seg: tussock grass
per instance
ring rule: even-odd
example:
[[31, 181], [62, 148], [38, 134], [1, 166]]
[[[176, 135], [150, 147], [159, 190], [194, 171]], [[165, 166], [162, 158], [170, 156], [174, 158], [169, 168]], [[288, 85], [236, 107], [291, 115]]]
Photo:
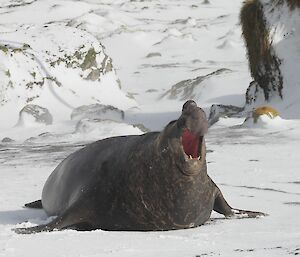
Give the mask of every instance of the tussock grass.
[[242, 26], [242, 31], [245, 41], [248, 52], [248, 56], [250, 68], [251, 73], [254, 78], [256, 77], [257, 69], [262, 58], [267, 55], [269, 48], [269, 32], [266, 27], [266, 23], [264, 17], [262, 9], [262, 5], [260, 4], [259, 0], [246, 0], [240, 14], [240, 18]]
[[292, 8], [294, 9], [295, 8], [300, 8], [300, 1], [298, 0], [287, 0], [288, 5]]
[[279, 112], [275, 109], [270, 106], [262, 106], [260, 107], [259, 107], [254, 110], [252, 115], [255, 123], [256, 123], [259, 117], [263, 115], [266, 115], [272, 119], [278, 116], [279, 116]]
[[241, 10], [240, 17], [242, 28], [242, 33], [245, 41], [251, 74], [254, 79], [263, 90], [264, 92], [265, 99], [269, 100], [271, 90], [272, 91], [277, 91], [280, 97], [282, 97], [282, 76], [279, 68], [280, 64], [280, 61], [274, 53], [274, 51], [271, 45], [270, 35], [263, 12], [263, 7], [259, 0], [246, 0]]

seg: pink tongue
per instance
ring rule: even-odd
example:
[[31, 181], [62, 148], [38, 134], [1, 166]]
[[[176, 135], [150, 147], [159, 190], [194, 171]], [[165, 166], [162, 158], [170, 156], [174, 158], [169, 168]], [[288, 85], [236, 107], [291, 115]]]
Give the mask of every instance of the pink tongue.
[[199, 137], [198, 137], [190, 132], [188, 129], [184, 129], [184, 131], [182, 135], [182, 142], [183, 148], [186, 154], [189, 156], [191, 155], [193, 158], [197, 158], [198, 156], [199, 151], [198, 147], [199, 143]]

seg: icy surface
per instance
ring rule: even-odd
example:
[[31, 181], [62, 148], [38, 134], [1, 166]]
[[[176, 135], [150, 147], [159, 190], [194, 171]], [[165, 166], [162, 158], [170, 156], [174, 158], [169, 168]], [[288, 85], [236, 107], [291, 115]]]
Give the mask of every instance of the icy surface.
[[[65, 48], [73, 52], [82, 42], [87, 43], [86, 52], [93, 45], [101, 43], [106, 47], [105, 51], [112, 59], [117, 73], [109, 72], [100, 82], [81, 80], [79, 69], [66, 75], [64, 66], [49, 69], [68, 86], [54, 88], [62, 91], [65, 100], [74, 107], [96, 103], [92, 99], [95, 95], [106, 104], [111, 104], [125, 111], [125, 123], [108, 121], [94, 122], [87, 120], [76, 130], [77, 121], [70, 120], [71, 109], [53, 97], [46, 98], [38, 104], [49, 103], [54, 119], [52, 126], [12, 127], [17, 121], [19, 111], [23, 106], [11, 102], [0, 109], [0, 141], [4, 138], [12, 138], [12, 142], [0, 143], [0, 256], [11, 257], [78, 257], [107, 256], [142, 257], [233, 256], [291, 256], [300, 254], [300, 223], [298, 215], [300, 206], [300, 175], [299, 170], [300, 120], [270, 119], [263, 120], [262, 126], [241, 127], [245, 119], [222, 119], [210, 128], [206, 141], [208, 150], [208, 173], [220, 188], [232, 207], [266, 212], [269, 216], [257, 219], [226, 219], [213, 212], [211, 220], [199, 228], [164, 232], [108, 232], [99, 230], [91, 232], [64, 231], [26, 235], [17, 235], [11, 229], [17, 227], [25, 227], [48, 222], [48, 218], [43, 211], [23, 209], [24, 203], [39, 199], [45, 181], [54, 168], [68, 155], [92, 141], [110, 136], [143, 133], [131, 124], [140, 123], [153, 130], [161, 129], [171, 120], [179, 116], [183, 101], [181, 92], [172, 99], [162, 96], [176, 84], [210, 74], [221, 69], [229, 71], [219, 75], [210, 77], [194, 87], [190, 96], [195, 98], [198, 104], [206, 109], [212, 104], [228, 104], [243, 106], [245, 99], [244, 93], [251, 80], [242, 40], [238, 18], [242, 0], [188, 1], [155, 0], [149, 1], [102, 0], [68, 1], [2, 0], [0, 8], [0, 45], [9, 44], [11, 53], [15, 48], [22, 48], [25, 39], [30, 38], [31, 48], [44, 49], [38, 57], [43, 60], [53, 52], [59, 56], [58, 46], [62, 43], [52, 43], [69, 38]], [[30, 70], [36, 68], [36, 77], [39, 70], [31, 62], [31, 58], [21, 57], [21, 52], [13, 53], [14, 62], [0, 49], [0, 80], [9, 83], [8, 77], [15, 79], [31, 79]], [[16, 65], [27, 60], [30, 68], [22, 72]], [[103, 91], [98, 89], [105, 83], [111, 84], [113, 91]], [[77, 82], [83, 87], [73, 94], [70, 90]], [[290, 41], [290, 45], [275, 50], [281, 52], [291, 46], [299, 46]], [[297, 58], [296, 54], [286, 68], [287, 73]], [[14, 100], [17, 93], [4, 96]], [[299, 94], [290, 97], [292, 105]], [[117, 78], [121, 81], [122, 91], [118, 88]], [[7, 73], [7, 67], [14, 67], [13, 72]], [[73, 40], [69, 40], [72, 32], [76, 32]], [[291, 16], [291, 21], [297, 21], [297, 16]], [[18, 45], [8, 41], [20, 40]], [[39, 37], [37, 31], [46, 32]], [[47, 91], [44, 96], [52, 95]], [[53, 37], [54, 41], [46, 41]]]

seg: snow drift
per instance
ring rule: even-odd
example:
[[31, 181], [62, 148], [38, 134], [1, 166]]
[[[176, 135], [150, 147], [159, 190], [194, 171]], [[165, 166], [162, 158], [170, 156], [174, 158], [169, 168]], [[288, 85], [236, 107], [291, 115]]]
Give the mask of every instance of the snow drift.
[[135, 102], [126, 95], [121, 89], [120, 84], [112, 64], [112, 59], [106, 54], [103, 46], [95, 37], [83, 31], [58, 24], [49, 24], [42, 26], [30, 26], [1, 34], [0, 39], [0, 123], [8, 127], [17, 121], [18, 113], [26, 104], [33, 104], [42, 106], [48, 109], [53, 116], [53, 120], [68, 120], [73, 109], [80, 106], [90, 104], [109, 104], [124, 109], [134, 106]]

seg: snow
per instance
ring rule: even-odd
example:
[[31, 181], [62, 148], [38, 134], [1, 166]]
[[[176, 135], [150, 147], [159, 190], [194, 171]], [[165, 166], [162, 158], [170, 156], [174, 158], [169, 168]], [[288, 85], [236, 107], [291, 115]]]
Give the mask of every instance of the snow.
[[138, 128], [134, 126], [123, 123], [110, 120], [104, 120], [82, 119], [77, 123], [75, 132], [83, 135], [88, 133], [88, 137], [94, 137], [94, 141], [95, 140], [108, 137], [112, 137], [112, 136], [125, 134], [129, 135], [142, 134], [141, 130]]
[[[283, 103], [274, 102], [275, 108], [279, 110], [280, 116], [273, 119], [263, 116], [256, 123], [244, 123], [245, 118], [222, 118], [210, 128], [206, 139], [207, 149], [208, 173], [222, 191], [229, 204], [236, 208], [260, 211], [269, 214], [265, 217], [256, 219], [226, 219], [215, 212], [205, 225], [192, 229], [162, 232], [109, 232], [100, 230], [89, 232], [81, 232], [69, 230], [20, 236], [11, 230], [17, 227], [26, 227], [48, 222], [49, 219], [43, 211], [22, 208], [24, 203], [39, 199], [44, 183], [52, 171], [66, 156], [90, 142], [111, 136], [142, 133], [134, 124], [141, 124], [152, 130], [160, 130], [170, 121], [178, 117], [185, 100], [180, 93], [175, 98], [161, 97], [177, 83], [209, 74], [220, 69], [228, 69], [228, 72], [208, 78], [194, 88], [193, 97], [207, 111], [211, 104], [228, 104], [244, 106], [245, 92], [251, 80], [238, 18], [242, 0], [220, 1], [209, 1], [209, 5], [196, 0], [182, 1], [160, 0], [144, 1], [108, 0], [60, 1], [56, 0], [30, 1], [1, 1], [0, 16], [0, 45], [9, 44], [10, 50], [30, 43], [31, 49], [25, 49], [24, 54], [14, 53], [12, 59], [0, 50], [0, 80], [8, 83], [7, 66], [11, 72], [10, 78], [19, 84], [30, 80], [34, 70], [38, 79], [44, 75], [43, 68], [59, 79], [63, 86], [58, 88], [51, 80], [43, 90], [36, 88], [32, 95], [26, 91], [0, 90], [9, 101], [0, 107], [0, 140], [5, 137], [13, 138], [14, 142], [0, 143], [0, 173], [1, 179], [0, 202], [0, 256], [10, 257], [61, 256], [79, 257], [104, 256], [144, 257], [149, 256], [179, 257], [212, 256], [287, 256], [300, 254], [300, 222], [298, 216], [300, 206], [299, 139], [300, 132], [299, 107], [299, 77], [295, 76], [299, 62], [298, 53], [299, 15], [280, 15], [281, 19], [287, 19], [295, 29], [288, 40], [280, 40], [291, 28], [280, 26], [280, 19], [274, 33], [277, 44], [275, 50], [279, 57], [286, 57], [282, 64], [285, 82], [289, 86]], [[47, 59], [53, 60], [53, 55], [60, 56], [59, 47], [63, 48], [64, 53], [72, 53], [83, 43], [86, 51], [92, 46], [102, 48], [101, 44], [105, 46], [105, 53], [112, 58], [114, 70], [105, 74], [100, 81], [87, 81], [79, 77], [88, 75], [79, 69], [68, 69], [63, 64], [51, 68]], [[17, 123], [19, 111], [24, 107], [25, 100], [18, 100], [17, 94], [24, 98], [36, 94], [41, 95], [33, 103], [47, 108], [53, 116], [53, 124], [28, 127], [12, 127]], [[91, 119], [71, 120], [70, 115], [74, 107], [99, 103], [110, 104], [126, 112], [124, 121]], [[40, 60], [43, 66], [30, 58], [33, 54]], [[276, 19], [276, 10], [268, 19]], [[61, 97], [62, 102], [54, 95], [52, 89]], [[122, 89], [116, 82], [120, 78]], [[155, 53], [155, 57], [149, 58], [150, 53]]]
[[[219, 123], [212, 127], [207, 138], [207, 144], [209, 151], [214, 151], [208, 154], [208, 166], [209, 174], [219, 186], [232, 206], [239, 208], [262, 211], [270, 215], [266, 217], [257, 219], [225, 219], [220, 215], [214, 213], [211, 221], [199, 228], [177, 231], [145, 233], [137, 232], [107, 232], [103, 231], [85, 232], [68, 231], [45, 233], [33, 235], [18, 235], [11, 231], [18, 223], [28, 221], [22, 226], [29, 226], [47, 221], [46, 215], [42, 212], [23, 209], [21, 207], [25, 202], [39, 198], [44, 181], [59, 161], [82, 145], [59, 143], [50, 143], [39, 145], [6, 145], [1, 148], [6, 149], [1, 156], [2, 189], [0, 193], [1, 208], [0, 215], [0, 234], [3, 256], [72, 256], [177, 256], [192, 256], [208, 254], [214, 256], [250, 256], [286, 256], [291, 253], [296, 253], [299, 246], [300, 233], [298, 228], [299, 220], [296, 214], [299, 207], [299, 160], [297, 152], [299, 145], [299, 136], [300, 121], [295, 121], [286, 128], [279, 128], [275, 131], [264, 129], [255, 130], [251, 129], [233, 127], [242, 123], [242, 119], [222, 119]], [[6, 158], [14, 154], [15, 158]]]
[[[126, 92], [121, 91], [115, 69], [109, 70], [109, 59], [105, 53], [103, 47], [97, 39], [90, 34], [80, 30], [59, 24], [49, 24], [44, 26], [38, 25], [30, 25], [24, 30], [22, 28], [12, 32], [0, 34], [0, 45], [5, 49], [0, 52], [1, 63], [0, 68], [0, 90], [1, 94], [0, 99], [0, 126], [4, 128], [9, 128], [15, 123], [18, 117], [18, 113], [27, 103], [32, 103], [48, 109], [56, 122], [69, 119], [72, 109], [84, 105], [92, 103], [111, 104], [122, 109], [127, 109], [136, 105], [135, 101], [126, 96]], [[89, 51], [95, 52], [94, 60], [90, 60], [86, 61]], [[99, 70], [99, 74], [89, 80], [89, 77], [92, 72], [97, 73]], [[113, 94], [114, 99], [110, 98]]]
[[264, 115], [259, 116], [256, 122], [254, 120], [252, 117], [245, 120], [243, 124], [242, 125], [243, 127], [252, 128], [259, 128], [263, 129], [266, 128], [270, 130], [275, 129], [288, 129], [293, 126], [293, 121], [289, 120], [285, 120], [278, 116], [276, 117], [272, 117], [272, 118], [266, 114]]

